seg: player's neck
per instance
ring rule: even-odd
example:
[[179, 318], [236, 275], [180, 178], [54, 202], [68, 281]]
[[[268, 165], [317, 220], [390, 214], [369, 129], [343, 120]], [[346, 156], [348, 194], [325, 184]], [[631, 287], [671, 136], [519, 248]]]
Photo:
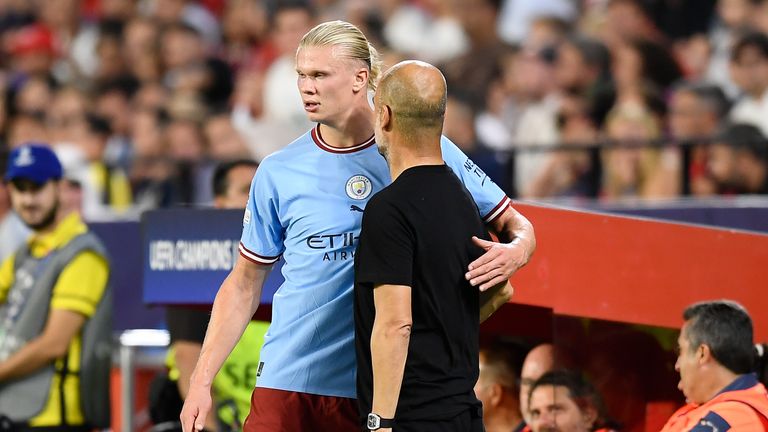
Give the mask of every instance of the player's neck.
[[369, 107], [365, 106], [350, 110], [346, 115], [339, 119], [332, 121], [321, 123], [320, 128], [320, 132], [324, 141], [331, 146], [341, 148], [345, 148], [352, 147], [366, 141], [373, 135], [374, 129], [374, 120], [372, 112]]

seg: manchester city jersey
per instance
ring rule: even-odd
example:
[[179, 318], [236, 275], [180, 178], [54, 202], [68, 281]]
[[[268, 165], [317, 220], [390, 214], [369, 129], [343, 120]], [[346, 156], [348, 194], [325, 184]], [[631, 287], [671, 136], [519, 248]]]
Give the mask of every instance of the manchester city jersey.
[[[272, 306], [272, 323], [265, 337], [257, 386], [262, 387], [330, 396], [355, 398], [355, 361], [353, 299], [353, 268], [355, 248], [359, 236], [363, 212], [370, 197], [390, 183], [390, 174], [385, 160], [378, 152], [372, 137], [364, 143], [348, 148], [332, 147], [323, 141], [318, 126], [281, 150], [264, 159], [254, 177], [246, 210], [240, 248], [241, 255], [252, 262], [269, 265], [283, 256], [285, 263], [281, 270], [285, 280], [275, 293]], [[475, 200], [480, 215], [487, 223], [503, 212], [510, 203], [505, 194], [448, 139], [443, 138], [441, 143], [444, 161], [461, 179]]]

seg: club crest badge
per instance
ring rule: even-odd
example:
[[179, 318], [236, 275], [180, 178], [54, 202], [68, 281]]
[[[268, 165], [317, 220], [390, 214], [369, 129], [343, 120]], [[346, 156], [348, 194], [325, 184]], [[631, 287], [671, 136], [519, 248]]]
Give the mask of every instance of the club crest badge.
[[366, 176], [360, 175], [355, 175], [348, 180], [346, 184], [346, 192], [349, 197], [356, 200], [362, 200], [367, 198], [371, 193], [372, 189], [372, 185], [370, 180]]

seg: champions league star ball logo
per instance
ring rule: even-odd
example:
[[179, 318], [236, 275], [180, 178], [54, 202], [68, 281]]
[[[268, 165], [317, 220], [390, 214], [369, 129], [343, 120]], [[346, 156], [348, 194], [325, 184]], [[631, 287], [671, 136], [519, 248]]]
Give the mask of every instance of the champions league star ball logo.
[[372, 191], [372, 187], [371, 182], [366, 176], [360, 175], [355, 175], [348, 180], [346, 184], [346, 192], [349, 197], [356, 200], [362, 200], [368, 197]]
[[23, 167], [32, 165], [35, 162], [30, 147], [22, 147], [17, 157], [14, 162], [15, 166]]

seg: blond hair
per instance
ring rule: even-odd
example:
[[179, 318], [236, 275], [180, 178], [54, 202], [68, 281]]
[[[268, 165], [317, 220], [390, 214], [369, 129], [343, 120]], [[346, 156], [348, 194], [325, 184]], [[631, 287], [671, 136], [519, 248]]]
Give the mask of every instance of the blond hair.
[[355, 26], [347, 22], [336, 20], [322, 23], [311, 29], [302, 39], [298, 49], [305, 47], [317, 47], [330, 46], [339, 48], [338, 55], [344, 58], [362, 61], [369, 68], [368, 87], [371, 91], [375, 90], [381, 67], [381, 63], [378, 52], [368, 41], [364, 34]]

